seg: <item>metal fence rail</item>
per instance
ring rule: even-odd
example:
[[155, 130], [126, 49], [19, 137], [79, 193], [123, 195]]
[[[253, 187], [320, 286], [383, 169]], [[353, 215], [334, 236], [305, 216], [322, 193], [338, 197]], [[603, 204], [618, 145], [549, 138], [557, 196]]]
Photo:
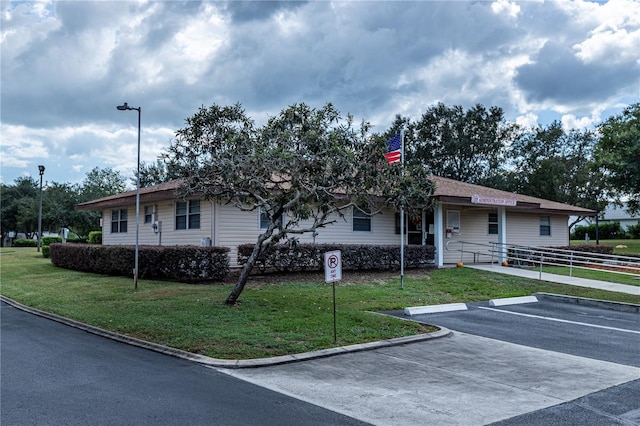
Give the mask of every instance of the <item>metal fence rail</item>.
[[446, 250], [460, 252], [462, 261], [465, 253], [473, 255], [474, 263], [488, 262], [493, 263], [505, 258], [512, 267], [539, 268], [541, 276], [543, 266], [560, 266], [569, 268], [569, 275], [573, 276], [574, 269], [597, 270], [636, 277], [640, 280], [640, 258], [636, 257], [615, 255], [545, 247], [533, 247], [510, 244], [492, 243], [479, 243], [456, 240], [451, 240], [446, 243]]

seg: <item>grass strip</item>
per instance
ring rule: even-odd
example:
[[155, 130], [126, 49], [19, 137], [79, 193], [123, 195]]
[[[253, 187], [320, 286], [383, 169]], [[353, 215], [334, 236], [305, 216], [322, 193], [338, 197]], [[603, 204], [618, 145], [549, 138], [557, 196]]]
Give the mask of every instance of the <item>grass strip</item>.
[[191, 352], [222, 359], [246, 359], [284, 355], [416, 334], [434, 330], [429, 327], [371, 312], [442, 303], [483, 301], [494, 298], [522, 296], [538, 292], [546, 292], [640, 304], [640, 296], [556, 284], [464, 268], [406, 271], [403, 290], [397, 274], [343, 274], [343, 281], [336, 284], [337, 342], [333, 342], [333, 309], [331, 285], [323, 283], [323, 274], [313, 273], [301, 280], [300, 275], [278, 277], [280, 281], [252, 279], [242, 295], [239, 304], [231, 308], [222, 304], [231, 289], [231, 284], [195, 285], [141, 279], [138, 290], [134, 290], [132, 278], [103, 276], [57, 268], [32, 249], [0, 249], [0, 293], [23, 304], [116, 332]]

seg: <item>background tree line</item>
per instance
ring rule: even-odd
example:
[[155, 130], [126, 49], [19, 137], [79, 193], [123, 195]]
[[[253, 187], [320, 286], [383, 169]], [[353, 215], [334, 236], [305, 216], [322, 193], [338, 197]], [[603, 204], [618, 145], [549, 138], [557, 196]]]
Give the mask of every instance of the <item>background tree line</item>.
[[[42, 194], [42, 228], [43, 232], [59, 233], [62, 228], [69, 228], [72, 233], [79, 237], [85, 237], [92, 231], [100, 230], [99, 220], [101, 216], [99, 212], [83, 211], [75, 211], [75, 205], [83, 202], [92, 200], [124, 191], [126, 187], [126, 180], [120, 173], [109, 168], [103, 169], [97, 167], [86, 174], [85, 179], [79, 184], [49, 182], [43, 183]], [[37, 234], [40, 194], [40, 183], [31, 177], [22, 177], [15, 180], [13, 185], [1, 184], [1, 208], [0, 215], [2, 240], [3, 244], [8, 233], [24, 234], [25, 238], [32, 238]]]
[[[408, 165], [423, 167], [440, 176], [588, 208], [602, 210], [610, 202], [626, 200], [631, 213], [640, 211], [640, 103], [629, 105], [621, 114], [608, 118], [594, 130], [565, 130], [558, 120], [548, 125], [526, 128], [505, 121], [503, 110], [495, 106], [487, 108], [479, 104], [466, 110], [460, 106], [447, 106], [441, 103], [428, 108], [417, 121], [398, 116], [389, 130], [378, 136], [389, 137], [401, 129], [405, 129], [405, 160]], [[79, 184], [50, 182], [43, 186], [43, 231], [57, 232], [65, 226], [81, 237], [93, 230], [99, 230], [99, 212], [75, 211], [75, 204], [122, 192], [126, 189], [126, 178], [116, 171], [96, 168]], [[2, 241], [10, 230], [33, 238], [37, 230], [39, 195], [39, 184], [31, 176], [15, 179], [13, 184], [1, 184], [1, 225]], [[154, 163], [141, 165], [140, 179], [142, 188], [179, 177], [186, 169], [175, 156], [168, 153]], [[134, 171], [131, 183], [136, 183]]]
[[431, 107], [416, 122], [399, 116], [394, 126], [406, 128], [406, 161], [422, 165], [430, 169], [435, 175], [596, 210], [602, 210], [611, 202], [627, 201], [631, 213], [640, 211], [640, 103], [629, 105], [621, 114], [609, 118], [593, 130], [565, 130], [559, 120], [547, 125], [528, 128], [505, 122], [502, 109], [477, 105], [465, 111], [461, 106], [449, 107], [441, 104]]

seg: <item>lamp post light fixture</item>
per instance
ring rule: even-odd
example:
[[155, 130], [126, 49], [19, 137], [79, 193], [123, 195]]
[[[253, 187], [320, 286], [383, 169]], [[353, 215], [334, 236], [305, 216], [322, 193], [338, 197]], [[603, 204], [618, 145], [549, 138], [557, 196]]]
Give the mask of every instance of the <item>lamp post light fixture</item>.
[[137, 289], [139, 269], [139, 221], [140, 199], [140, 142], [141, 120], [141, 107], [131, 107], [126, 102], [122, 105], [117, 106], [117, 110], [121, 111], [134, 110], [138, 111], [138, 127], [137, 150], [137, 161], [136, 184], [136, 220], [135, 243], [134, 272], [133, 270], [134, 278], [134, 289]]
[[38, 165], [40, 180], [40, 194], [39, 205], [38, 224], [37, 247], [37, 252], [40, 252], [41, 247], [42, 233], [42, 206], [43, 196], [42, 192], [43, 180], [43, 176], [45, 169], [45, 165]]

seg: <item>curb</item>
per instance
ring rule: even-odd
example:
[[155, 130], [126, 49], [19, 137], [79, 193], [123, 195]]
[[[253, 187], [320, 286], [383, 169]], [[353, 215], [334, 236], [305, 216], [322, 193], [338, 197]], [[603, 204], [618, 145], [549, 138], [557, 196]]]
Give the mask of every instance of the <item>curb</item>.
[[303, 353], [266, 358], [239, 360], [218, 359], [196, 354], [124, 335], [86, 324], [61, 316], [24, 305], [0, 294], [0, 300], [20, 310], [82, 330], [96, 335], [117, 341], [201, 364], [206, 366], [231, 369], [238, 368], [253, 368], [277, 365], [338, 355], [431, 340], [448, 336], [452, 334], [451, 330], [441, 327], [435, 332], [396, 338], [379, 341], [325, 349]]
[[430, 305], [424, 306], [410, 307], [404, 308], [404, 314], [408, 316], [433, 313], [449, 312], [453, 311], [468, 310], [466, 303], [448, 303], [450, 304]]
[[530, 296], [525, 296], [515, 297], [496, 299], [491, 299], [488, 304], [493, 307], [506, 306], [517, 304], [522, 304], [539, 302], [535, 295]]
[[547, 293], [533, 293], [537, 298], [556, 302], [577, 304], [582, 306], [595, 307], [612, 310], [623, 312], [640, 313], [640, 305], [622, 302], [608, 301], [596, 299], [585, 298]]

